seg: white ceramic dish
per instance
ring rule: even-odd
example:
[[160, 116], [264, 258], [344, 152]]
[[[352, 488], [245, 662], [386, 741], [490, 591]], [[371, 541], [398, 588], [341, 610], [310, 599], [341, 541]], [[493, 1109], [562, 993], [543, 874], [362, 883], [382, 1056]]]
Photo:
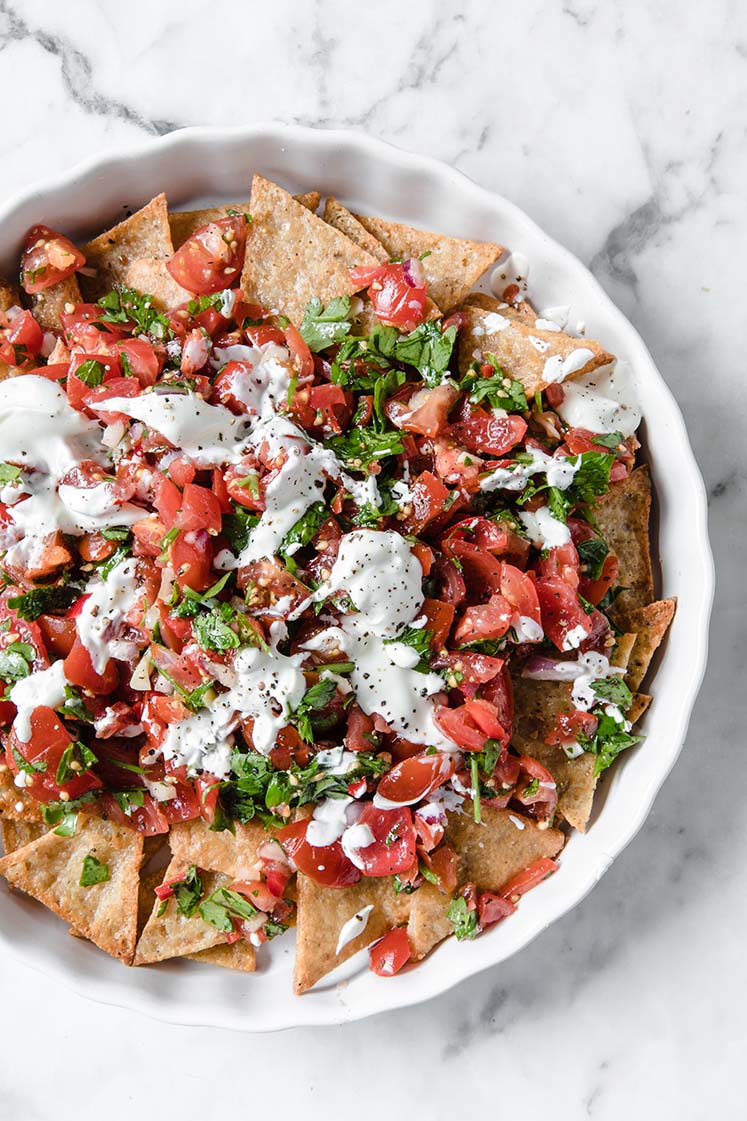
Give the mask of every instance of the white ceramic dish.
[[171, 206], [247, 198], [255, 169], [293, 190], [319, 189], [363, 210], [464, 237], [496, 241], [525, 254], [531, 263], [530, 294], [540, 307], [570, 303], [574, 317], [585, 320], [589, 334], [632, 365], [644, 413], [644, 437], [655, 480], [662, 595], [679, 597], [678, 610], [654, 684], [655, 701], [645, 720], [646, 743], [623, 756], [598, 795], [593, 824], [586, 836], [575, 834], [562, 854], [560, 872], [526, 898], [511, 920], [472, 943], [446, 942], [418, 967], [387, 981], [372, 976], [359, 959], [350, 964], [344, 977], [296, 998], [291, 992], [292, 945], [284, 938], [263, 949], [261, 971], [248, 977], [187, 963], [129, 970], [68, 934], [65, 925], [25, 897], [0, 889], [0, 940], [3, 950], [93, 999], [131, 1008], [169, 1021], [254, 1031], [343, 1022], [422, 1001], [487, 968], [504, 962], [587, 894], [640, 827], [679, 752], [705, 665], [714, 572], [707, 537], [705, 493], [680, 412], [639, 336], [580, 262], [547, 236], [515, 206], [439, 162], [410, 154], [357, 133], [314, 130], [275, 124], [234, 129], [192, 128], [91, 161], [16, 197], [0, 209], [0, 272], [15, 271], [21, 238], [28, 226], [41, 221], [75, 236], [107, 227], [126, 205], [135, 208], [165, 190]]

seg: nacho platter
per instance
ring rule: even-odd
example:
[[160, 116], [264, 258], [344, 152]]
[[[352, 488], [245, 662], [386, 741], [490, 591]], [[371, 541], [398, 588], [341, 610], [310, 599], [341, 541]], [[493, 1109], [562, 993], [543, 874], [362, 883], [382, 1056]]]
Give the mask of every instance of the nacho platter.
[[[6, 879], [58, 912], [76, 931], [131, 965], [184, 957], [250, 971], [265, 942], [298, 920], [296, 987], [300, 993], [371, 941], [373, 967], [384, 976], [424, 956], [452, 931], [463, 940], [511, 916], [523, 894], [555, 869], [569, 825], [584, 830], [599, 773], [636, 739], [629, 726], [649, 701], [638, 691], [675, 606], [654, 602], [648, 539], [650, 487], [645, 465], [636, 463], [635, 407], [618, 402], [613, 421], [589, 427], [563, 420], [584, 407], [616, 374], [611, 353], [538, 313], [518, 284], [470, 297], [474, 284], [503, 254], [503, 247], [443, 237], [349, 212], [338, 200], [298, 199], [257, 175], [246, 203], [199, 215], [170, 213], [164, 195], [79, 250], [55, 235], [33, 233], [25, 295], [4, 287], [6, 396], [15, 446], [3, 446], [9, 509], [38, 497], [22, 487], [46, 472], [19, 440], [19, 413], [74, 412], [66, 438], [84, 442], [90, 454], [54, 477], [55, 500], [66, 497], [62, 536], [30, 550], [33, 534], [8, 530], [5, 641], [10, 733], [1, 797]], [[303, 500], [273, 504], [272, 482], [297, 462]], [[416, 728], [396, 702], [403, 680], [418, 699]], [[275, 675], [268, 702], [255, 663]], [[373, 648], [378, 693], [365, 683]], [[156, 851], [142, 844], [142, 833], [167, 839]]]

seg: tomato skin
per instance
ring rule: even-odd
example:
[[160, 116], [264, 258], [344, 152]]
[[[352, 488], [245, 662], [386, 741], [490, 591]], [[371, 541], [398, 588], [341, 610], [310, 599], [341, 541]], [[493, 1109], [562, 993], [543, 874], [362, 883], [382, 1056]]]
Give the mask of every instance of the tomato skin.
[[85, 264], [85, 257], [68, 238], [44, 225], [35, 225], [27, 231], [21, 264], [21, 282], [24, 289], [28, 294], [36, 294], [70, 276]]
[[426, 617], [425, 629], [433, 631], [433, 647], [438, 650], [445, 645], [454, 619], [455, 609], [453, 605], [434, 599], [426, 597], [423, 602], [420, 613]]
[[559, 866], [554, 860], [546, 857], [541, 857], [509, 880], [500, 888], [500, 896], [515, 902], [517, 898], [521, 896], [539, 884], [550, 874], [558, 870]]
[[410, 960], [411, 952], [406, 928], [398, 927], [390, 931], [379, 941], [372, 946], [369, 951], [369, 969], [379, 977], [389, 977], [394, 975]]
[[354, 703], [348, 710], [347, 727], [345, 738], [345, 748], [350, 752], [370, 751], [375, 742], [374, 735], [374, 720], [364, 712]]
[[455, 762], [453, 757], [443, 752], [432, 754], [421, 754], [402, 761], [385, 774], [380, 781], [376, 793], [375, 804], [380, 805], [383, 799], [388, 805], [404, 806], [411, 805], [425, 798], [429, 793], [449, 780], [455, 771]]
[[245, 214], [236, 214], [206, 224], [187, 239], [166, 263], [166, 268], [174, 280], [189, 292], [201, 295], [214, 293], [230, 287], [240, 274], [244, 260], [248, 224]]
[[67, 379], [66, 390], [69, 403], [74, 408], [80, 411], [84, 411], [87, 404], [87, 398], [94, 388], [86, 384], [82, 379], [78, 378], [75, 371], [87, 361], [97, 361], [103, 368], [103, 384], [121, 378], [121, 367], [118, 359], [104, 353], [74, 353], [72, 356]]
[[88, 690], [95, 695], [105, 695], [111, 692], [118, 685], [119, 675], [115, 662], [110, 659], [103, 673], [98, 673], [94, 668], [88, 651], [81, 641], [80, 637], [76, 635], [69, 653], [64, 660], [64, 672], [69, 684]]
[[464, 645], [473, 642], [500, 638], [507, 633], [515, 613], [513, 607], [501, 593], [497, 591], [486, 604], [466, 608], [454, 632], [454, 640], [457, 645]]
[[131, 371], [137, 381], [142, 388], [146, 388], [155, 384], [161, 371], [162, 365], [161, 359], [152, 345], [144, 339], [131, 338], [115, 343], [115, 349], [120, 355], [124, 355]]
[[456, 422], [450, 426], [449, 432], [459, 443], [475, 454], [482, 455], [489, 453], [495, 456], [504, 456], [523, 440], [527, 431], [527, 423], [521, 416], [511, 415], [504, 418], [494, 416], [482, 408], [464, 401], [458, 412]]
[[577, 742], [580, 736], [589, 738], [594, 735], [598, 724], [598, 718], [589, 712], [575, 709], [567, 713], [559, 713], [556, 719], [555, 726], [545, 739], [546, 743], [550, 745], [559, 745]]
[[15, 347], [21, 348], [27, 357], [35, 357], [40, 353], [43, 342], [43, 331], [30, 311], [23, 311], [12, 319], [7, 330], [7, 339]]
[[219, 534], [221, 527], [221, 514], [220, 503], [212, 490], [188, 481], [184, 487], [181, 497], [181, 508], [176, 515], [174, 524], [185, 532], [197, 530], [205, 530], [213, 536]]
[[361, 875], [360, 871], [346, 856], [339, 841], [323, 848], [312, 846], [305, 841], [309, 821], [300, 821], [278, 829], [277, 837], [288, 855], [300, 871], [316, 882], [324, 886], [341, 888], [357, 883]]
[[100, 798], [98, 807], [101, 813], [118, 824], [131, 828], [141, 833], [145, 836], [152, 836], [164, 834], [169, 831], [169, 822], [160, 809], [160, 805], [148, 792], [144, 793], [144, 805], [132, 807], [130, 813], [125, 813], [111, 793], [105, 792]]
[[152, 485], [154, 494], [153, 503], [164, 526], [169, 530], [175, 525], [177, 517], [182, 504], [182, 495], [177, 486], [166, 476], [159, 472], [154, 472]]
[[423, 471], [412, 485], [410, 492], [412, 509], [403, 525], [404, 531], [418, 535], [443, 512], [444, 504], [451, 492], [431, 471]]
[[77, 634], [74, 619], [49, 615], [41, 615], [37, 622], [43, 636], [45, 647], [56, 656], [64, 658], [70, 653]]
[[285, 341], [290, 353], [292, 363], [297, 375], [301, 378], [311, 377], [314, 372], [314, 358], [308, 345], [297, 328], [290, 324], [284, 328]]
[[618, 558], [612, 553], [608, 553], [604, 560], [599, 577], [594, 580], [582, 575], [579, 586], [579, 592], [587, 601], [597, 606], [617, 580], [619, 565]]
[[53, 709], [46, 706], [39, 706], [32, 711], [30, 718], [31, 735], [28, 742], [20, 741], [15, 731], [11, 731], [6, 755], [8, 764], [13, 774], [17, 775], [20, 769], [15, 752], [27, 761], [46, 767], [43, 771], [27, 774], [28, 784], [24, 788], [32, 797], [40, 801], [57, 800], [62, 792], [67, 793], [71, 799], [101, 787], [101, 780], [89, 770], [58, 786], [55, 777], [62, 755], [73, 739], [70, 733]]
[[356, 850], [356, 862], [365, 876], [381, 877], [403, 872], [412, 867], [416, 860], [416, 836], [410, 809], [406, 807], [391, 809], [380, 809], [373, 803], [366, 803], [356, 823], [369, 827], [375, 840], [369, 846]]
[[479, 925], [483, 928], [490, 925], [494, 925], [515, 912], [516, 906], [508, 898], [489, 892], [484, 892], [479, 895], [478, 904]]
[[[557, 576], [538, 580], [536, 586], [541, 612], [542, 624], [545, 633], [559, 650], [564, 652], [577, 647], [591, 634], [592, 628], [590, 618], [582, 608], [575, 590]], [[581, 639], [576, 641], [578, 634], [569, 640], [569, 634], [583, 631]]]
[[498, 717], [498, 708], [490, 702], [480, 698], [468, 701], [456, 708], [448, 708], [442, 705], [436, 707], [435, 718], [438, 725], [463, 751], [483, 751], [487, 739], [495, 739], [505, 748], [510, 737]]
[[132, 531], [135, 541], [133, 551], [136, 556], [159, 557], [162, 551], [162, 542], [167, 530], [163, 522], [155, 515], [149, 515], [133, 524]]
[[409, 333], [424, 321], [427, 298], [425, 283], [414, 283], [407, 279], [405, 265], [412, 265], [409, 261], [405, 263], [390, 263], [372, 267], [355, 268], [350, 270], [351, 281], [358, 289], [366, 287], [374, 313], [381, 322]]

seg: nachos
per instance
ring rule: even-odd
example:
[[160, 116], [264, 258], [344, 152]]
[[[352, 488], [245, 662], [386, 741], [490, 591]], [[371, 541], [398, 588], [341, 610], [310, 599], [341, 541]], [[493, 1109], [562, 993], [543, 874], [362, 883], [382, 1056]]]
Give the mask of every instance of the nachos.
[[[522, 278], [510, 278], [502, 246], [452, 238], [357, 213], [314, 192], [295, 197], [257, 174], [245, 203], [174, 213], [163, 195], [82, 246], [42, 224], [27, 232], [19, 283], [0, 282], [0, 675], [2, 876], [61, 916], [75, 933], [132, 966], [179, 958], [252, 972], [266, 943], [296, 925], [296, 990], [303, 993], [357, 950], [370, 946], [370, 968], [389, 977], [452, 934], [464, 941], [511, 917], [524, 894], [555, 872], [569, 831], [586, 829], [599, 776], [641, 738], [633, 727], [651, 699], [640, 690], [674, 612], [674, 601], [655, 602], [649, 539], [651, 485], [635, 434], [640, 418], [625, 368], [598, 342], [566, 329], [564, 309], [534, 309]], [[492, 295], [474, 288], [495, 265]]]

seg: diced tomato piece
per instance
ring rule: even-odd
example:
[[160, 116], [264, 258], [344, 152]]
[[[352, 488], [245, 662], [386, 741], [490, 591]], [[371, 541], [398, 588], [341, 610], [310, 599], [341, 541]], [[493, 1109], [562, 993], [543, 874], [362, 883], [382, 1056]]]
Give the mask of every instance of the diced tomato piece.
[[412, 805], [422, 800], [433, 790], [442, 785], [454, 774], [455, 762], [453, 757], [443, 752], [437, 752], [433, 754], [423, 754], [404, 760], [396, 765], [380, 779], [376, 794], [376, 803], [383, 801], [398, 806]]
[[220, 503], [211, 489], [189, 482], [184, 487], [182, 495], [182, 506], [176, 516], [174, 524], [186, 532], [194, 530], [205, 530], [212, 535], [216, 535], [220, 532], [222, 521]]
[[41, 351], [43, 343], [43, 330], [30, 311], [22, 311], [11, 320], [7, 329], [7, 338], [10, 343], [15, 348], [16, 362], [22, 361], [26, 358], [36, 357]]
[[305, 839], [309, 821], [300, 821], [279, 829], [276, 836], [288, 855], [299, 870], [319, 884], [331, 887], [345, 887], [355, 883], [360, 879], [361, 872], [346, 856], [339, 841], [323, 848], [310, 845]]
[[102, 674], [97, 672], [93, 666], [89, 652], [83, 644], [80, 637], [76, 637], [69, 653], [66, 657], [64, 663], [65, 676], [70, 684], [89, 691], [95, 695], [105, 695], [111, 692], [118, 684], [119, 676], [115, 662], [110, 658]]
[[574, 589], [558, 577], [537, 580], [536, 587], [541, 611], [542, 625], [545, 633], [558, 649], [565, 652], [579, 647], [584, 640], [591, 634], [592, 628], [590, 617], [584, 610]]
[[458, 860], [456, 852], [450, 844], [444, 843], [432, 853], [424, 853], [422, 857], [423, 861], [438, 878], [440, 889], [449, 895], [457, 888]]
[[345, 737], [345, 746], [348, 751], [356, 752], [361, 751], [370, 751], [375, 744], [374, 727], [374, 720], [362, 711], [357, 705], [353, 704], [348, 710], [347, 723], [347, 729]]
[[559, 713], [556, 719], [555, 726], [545, 739], [546, 743], [550, 745], [561, 744], [570, 744], [578, 741], [580, 737], [591, 738], [594, 734], [598, 724], [598, 718], [589, 712], [574, 709], [570, 712]]
[[484, 699], [473, 699], [455, 708], [448, 708], [442, 705], [436, 706], [435, 717], [436, 721], [443, 731], [460, 747], [466, 751], [483, 751], [487, 739], [496, 739], [504, 747], [509, 741], [504, 727], [498, 718], [497, 707]]
[[85, 264], [85, 257], [68, 238], [44, 225], [36, 225], [27, 231], [21, 263], [21, 282], [24, 289], [28, 294], [36, 294], [67, 278]]
[[365, 267], [350, 269], [350, 279], [357, 288], [367, 288], [373, 311], [380, 321], [407, 333], [413, 330], [424, 320], [427, 300], [425, 281], [422, 275], [422, 267], [411, 259], [403, 263], [389, 263], [369, 268]]
[[169, 530], [175, 525], [178, 513], [182, 505], [182, 495], [175, 483], [160, 472], [154, 472], [152, 485], [154, 497], [153, 503], [164, 526]]
[[134, 553], [139, 556], [158, 557], [163, 550], [163, 539], [167, 532], [165, 524], [155, 515], [150, 515], [133, 524], [132, 529], [135, 540]]
[[403, 528], [408, 532], [418, 534], [443, 512], [445, 502], [452, 492], [431, 471], [424, 471], [418, 477], [410, 488], [412, 509], [405, 520]]
[[466, 608], [454, 632], [454, 641], [459, 645], [465, 645], [473, 642], [500, 638], [507, 633], [515, 613], [513, 607], [500, 592], [493, 594], [488, 603]]
[[188, 291], [198, 294], [209, 294], [230, 287], [240, 274], [243, 265], [248, 225], [245, 214], [235, 214], [209, 223], [199, 229], [183, 243], [165, 265], [174, 280]]
[[23, 762], [34, 765], [38, 769], [25, 772], [25, 790], [34, 798], [41, 801], [57, 800], [63, 791], [71, 798], [76, 798], [89, 791], [99, 789], [103, 784], [89, 769], [66, 782], [57, 784], [56, 776], [63, 754], [74, 739], [53, 709], [47, 706], [38, 706], [32, 712], [30, 718], [31, 737], [28, 742], [21, 741], [16, 731], [11, 731], [6, 755], [8, 764], [13, 774], [17, 775], [21, 771]]
[[522, 417], [515, 415], [505, 417], [497, 417], [478, 406], [473, 405], [465, 400], [460, 407], [456, 421], [450, 427], [449, 432], [457, 442], [476, 454], [481, 455], [489, 453], [495, 456], [504, 456], [524, 439], [527, 431], [527, 423]]
[[379, 941], [372, 946], [369, 951], [370, 970], [380, 977], [390, 977], [397, 973], [410, 960], [411, 952], [406, 928], [398, 927], [390, 931]]
[[508, 898], [489, 892], [483, 892], [479, 894], [478, 905], [478, 915], [481, 928], [496, 924], [512, 914], [516, 909], [515, 905]]
[[357, 824], [368, 826], [375, 840], [367, 847], [356, 850], [356, 862], [366, 876], [378, 877], [392, 875], [410, 868], [416, 859], [416, 839], [411, 810], [406, 807], [391, 809], [380, 809], [372, 803], [367, 803], [359, 817]]
[[413, 394], [413, 386], [408, 386], [406, 390], [407, 397], [392, 397], [385, 407], [385, 412], [394, 425], [404, 430], [432, 438], [438, 436], [447, 427], [449, 414], [460, 394], [455, 385], [444, 383], [431, 389], [421, 389]]
[[525, 894], [544, 880], [552, 873], [558, 870], [559, 866], [555, 861], [546, 857], [540, 857], [527, 868], [513, 877], [501, 887], [500, 896], [515, 902], [517, 898]]
[[299, 378], [307, 378], [312, 376], [314, 372], [314, 358], [306, 342], [298, 329], [291, 324], [284, 328], [285, 340], [289, 350], [292, 364]]
[[144, 388], [154, 385], [161, 371], [162, 361], [154, 346], [145, 339], [130, 338], [115, 344], [115, 349], [121, 356], [121, 363], [124, 369], [131, 373], [136, 378], [139, 385]]
[[426, 619], [425, 628], [433, 631], [433, 647], [438, 650], [445, 646], [454, 619], [455, 611], [454, 605], [439, 600], [426, 597], [423, 602], [419, 615], [425, 615]]

